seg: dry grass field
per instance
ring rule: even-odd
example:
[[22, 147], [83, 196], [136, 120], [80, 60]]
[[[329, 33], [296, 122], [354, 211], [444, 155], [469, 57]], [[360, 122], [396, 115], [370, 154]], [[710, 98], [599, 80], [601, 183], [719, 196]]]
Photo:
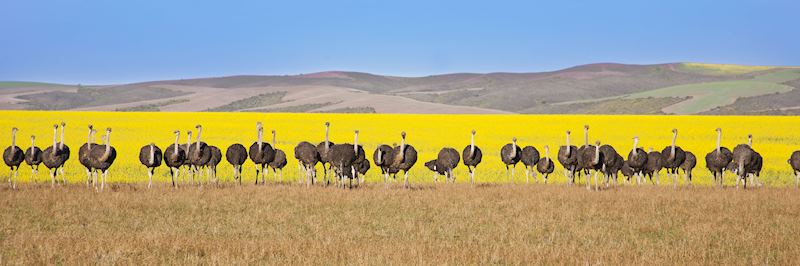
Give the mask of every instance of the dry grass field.
[[162, 185], [147, 191], [142, 184], [114, 184], [113, 192], [94, 193], [79, 184], [51, 189], [46, 185], [25, 185], [16, 193], [3, 188], [0, 197], [0, 264], [373, 264], [572, 264], [733, 265], [756, 264], [796, 265], [800, 262], [800, 194], [796, 189], [770, 188], [743, 190], [701, 187], [673, 189], [666, 187], [622, 187], [596, 192], [565, 185], [481, 185], [473, 188], [466, 184], [446, 185], [416, 185], [413, 190], [391, 189], [370, 185], [355, 190], [287, 185], [252, 186], [191, 187], [174, 190]]

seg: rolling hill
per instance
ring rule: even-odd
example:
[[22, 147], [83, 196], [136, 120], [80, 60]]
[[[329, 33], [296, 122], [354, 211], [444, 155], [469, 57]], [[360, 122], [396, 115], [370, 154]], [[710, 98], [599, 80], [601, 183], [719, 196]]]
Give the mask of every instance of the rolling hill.
[[800, 68], [687, 63], [640, 65], [603, 63], [578, 66], [557, 71], [533, 73], [459, 73], [418, 77], [398, 77], [356, 72], [333, 71], [296, 75], [270, 76], [250, 75], [155, 81], [118, 85], [80, 86], [34, 82], [0, 82], [0, 109], [58, 110], [185, 111], [311, 112], [443, 113], [594, 113], [663, 114], [795, 114], [800, 112]]

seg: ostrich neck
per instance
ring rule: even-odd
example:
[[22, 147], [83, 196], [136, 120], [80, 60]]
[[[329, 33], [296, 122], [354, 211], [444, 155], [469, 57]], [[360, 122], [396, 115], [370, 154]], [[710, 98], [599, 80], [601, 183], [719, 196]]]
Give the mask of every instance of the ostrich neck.
[[378, 152], [376, 160], [376, 164], [382, 164], [383, 151], [379, 150], [378, 151]]
[[31, 140], [31, 150], [32, 152], [35, 146], [35, 138], [32, 137]]
[[404, 136], [401, 140], [401, 148], [399, 154], [398, 154], [401, 160], [405, 159], [404, 158], [405, 144], [405, 138]]
[[16, 147], [15, 142], [16, 144], [16, 132], [12, 132], [12, 138], [11, 147], [11, 151], [12, 153], [15, 152]]
[[110, 133], [107, 133], [106, 137], [105, 150], [104, 154], [101, 156], [101, 160], [99, 161], [106, 161], [110, 155], [111, 151], [110, 140]]
[[546, 160], [549, 160], [549, 147], [546, 147], [545, 150], [545, 156]]
[[588, 138], [589, 140], [588, 135], [588, 129], [585, 129], [584, 136], [585, 143], [584, 146], [588, 146], [589, 145]]
[[155, 153], [154, 144], [151, 143], [150, 145], [150, 149], [149, 164], [153, 165], [152, 164], [154, 163], [154, 159]]
[[274, 131], [272, 134], [272, 146], [275, 147], [276, 145], [276, 134]]
[[90, 150], [91, 149], [92, 141], [92, 129], [89, 129], [89, 131], [87, 135], [87, 146]]
[[634, 139], [634, 143], [632, 151], [633, 155], [636, 156], [638, 154], [637, 149], [638, 143], [638, 139]]
[[197, 139], [196, 148], [199, 153], [201, 138], [201, 136], [202, 128], [198, 128], [197, 137]]
[[752, 139], [750, 136], [748, 139], [748, 146], [752, 147]]
[[258, 137], [257, 143], [259, 152], [261, 149], [262, 151], [263, 139], [262, 141], [263, 135], [263, 133], [261, 129], [259, 129], [257, 133]]
[[325, 132], [325, 140], [324, 151], [327, 155], [329, 148], [329, 142], [330, 144], [329, 137], [329, 126], [326, 125]]
[[566, 135], [566, 156], [569, 156], [571, 154], [570, 143], [570, 135], [568, 132]]
[[511, 156], [512, 158], [516, 157], [516, 142], [514, 142], [516, 141], [512, 142], [512, 151]]
[[176, 156], [178, 155], [178, 149], [179, 143], [178, 145], [179, 140], [179, 136], [180, 135], [176, 134], [174, 147], [173, 151], [173, 155]]
[[676, 132], [673, 136], [672, 142], [671, 145], [671, 150], [669, 158], [671, 159], [674, 158], [676, 149], [676, 142], [677, 134]]
[[356, 132], [354, 139], [354, 152], [358, 153], [358, 135]]
[[57, 129], [54, 129], [53, 141], [52, 152], [53, 154], [57, 154], [56, 153], [58, 149], [57, 140]]
[[598, 145], [596, 146], [595, 157], [593, 163], [595, 165], [599, 163], [599, 158], [600, 152], [599, 150], [600, 146]]
[[59, 146], [59, 149], [63, 149], [64, 147], [64, 141], [65, 143], [64, 136], [64, 126], [62, 126], [61, 129], [61, 137], [60, 135], [61, 142]]
[[717, 153], [720, 153], [721, 151], [721, 132], [718, 132], [718, 135], [716, 145], [716, 149]]
[[470, 156], [472, 156], [474, 154], [475, 150], [474, 138], [474, 134], [471, 135], [470, 152]]

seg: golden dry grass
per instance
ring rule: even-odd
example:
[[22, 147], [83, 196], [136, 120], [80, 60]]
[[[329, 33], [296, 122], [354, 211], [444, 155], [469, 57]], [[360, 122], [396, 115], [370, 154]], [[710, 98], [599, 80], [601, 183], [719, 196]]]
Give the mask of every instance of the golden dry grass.
[[468, 185], [423, 185], [411, 190], [394, 189], [386, 190], [377, 185], [352, 190], [288, 185], [235, 186], [171, 189], [162, 184], [151, 190], [143, 189], [142, 185], [116, 184], [113, 192], [93, 193], [80, 184], [52, 189], [44, 185], [32, 187], [25, 185], [16, 193], [3, 188], [0, 194], [0, 264], [219, 264], [460, 264], [707, 264], [767, 264], [790, 265], [800, 263], [800, 235], [797, 220], [800, 215], [800, 195], [796, 189], [768, 188], [750, 190], [718, 189], [703, 187], [674, 189], [663, 187], [622, 187], [599, 192], [589, 192], [580, 186], [554, 185], [483, 185], [473, 188]]

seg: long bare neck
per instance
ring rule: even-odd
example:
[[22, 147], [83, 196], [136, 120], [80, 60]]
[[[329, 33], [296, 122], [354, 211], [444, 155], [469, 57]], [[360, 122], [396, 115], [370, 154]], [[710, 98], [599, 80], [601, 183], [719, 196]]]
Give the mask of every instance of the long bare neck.
[[12, 136], [11, 149], [12, 153], [15, 152], [16, 146], [16, 132], [14, 132], [16, 131], [12, 132]]
[[566, 134], [566, 156], [570, 156], [571, 152], [570, 134], [568, 131]]
[[324, 149], [325, 153], [327, 153], [329, 148], [329, 126], [326, 125], [325, 132], [325, 144]]
[[91, 149], [92, 141], [92, 129], [89, 129], [89, 131], [87, 135], [87, 146], [90, 150]]
[[62, 124], [61, 131], [61, 137], [60, 135], [61, 142], [59, 146], [60, 149], [63, 149], [64, 147], [64, 141], [65, 143], [64, 136], [64, 127]]
[[633, 149], [632, 147], [632, 152], [634, 156], [638, 154], [637, 150], [638, 142], [638, 138], [635, 138], [634, 140]]
[[154, 162], [155, 153], [154, 144], [151, 143], [150, 145], [150, 149], [149, 164], [151, 164], [151, 166]]
[[595, 164], [595, 165], [599, 163], [599, 157], [600, 153], [599, 148], [600, 150], [600, 145], [596, 145], [595, 152], [595, 156], [593, 164]]
[[401, 146], [399, 154], [400, 158], [402, 159], [404, 158], [405, 144], [405, 136], [403, 136], [401, 140]]
[[471, 134], [470, 152], [470, 156], [472, 156], [474, 154], [475, 150], [475, 142], [474, 140], [475, 134]]
[[35, 137], [31, 137], [31, 149], [32, 151], [35, 146]]
[[717, 137], [716, 148], [717, 153], [720, 153], [721, 151], [721, 131], [718, 131]]
[[263, 144], [263, 131], [260, 129], [259, 128], [257, 135], [258, 133], [258, 138], [257, 143], [259, 152], [262, 148]]
[[676, 149], [676, 145], [677, 133], [676, 131], [673, 135], [673, 137], [671, 147], [671, 151], [670, 158], [674, 158], [675, 153]]
[[175, 142], [173, 151], [173, 155], [177, 156], [178, 154], [179, 138], [179, 134], [176, 134], [175, 138]]
[[105, 151], [101, 158], [101, 161], [106, 161], [110, 155], [111, 151], [110, 138], [110, 133], [107, 133], [105, 141]]
[[53, 146], [52, 153], [55, 154], [57, 153], [55, 152], [59, 149], [57, 143], [57, 128], [54, 128], [53, 142]]
[[512, 145], [511, 158], [516, 157], [516, 141], [512, 141]]
[[188, 155], [188, 150], [191, 144], [192, 138], [191, 133], [190, 131], [187, 135], [187, 142], [186, 147], [187, 151], [186, 151]]
[[748, 136], [748, 146], [752, 147], [752, 137], [750, 136]]
[[274, 130], [272, 133], [272, 146], [275, 147], [276, 145], [276, 133]]
[[546, 146], [545, 149], [545, 157], [548, 161], [549, 159], [549, 146]]
[[201, 137], [202, 128], [198, 128], [197, 136], [197, 140], [196, 147], [199, 152], [200, 147]]
[[588, 133], [588, 128], [585, 128], [584, 133], [584, 138], [585, 142], [584, 146], [588, 146], [589, 145], [588, 138], [589, 140]]
[[357, 154], [358, 150], [358, 133], [355, 133], [354, 142], [354, 150]]

